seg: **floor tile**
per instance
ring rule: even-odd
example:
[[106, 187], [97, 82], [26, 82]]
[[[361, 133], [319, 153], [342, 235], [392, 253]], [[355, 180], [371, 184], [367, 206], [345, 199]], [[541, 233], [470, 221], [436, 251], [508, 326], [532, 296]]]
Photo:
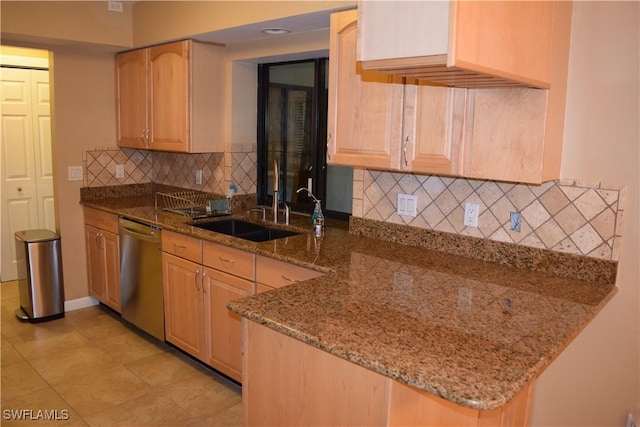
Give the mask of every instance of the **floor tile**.
[[104, 312], [92, 317], [88, 317], [83, 321], [75, 325], [75, 328], [85, 337], [90, 340], [101, 341], [114, 336], [129, 332], [126, 326], [120, 321], [109, 314]]
[[[2, 427], [17, 426], [21, 427], [30, 426], [65, 426], [89, 426], [52, 388], [47, 388], [13, 399], [5, 400], [4, 394], [2, 398], [2, 408], [3, 414]], [[42, 417], [48, 416], [44, 413], [39, 411], [46, 411], [49, 417], [48, 421], [41, 419], [37, 419], [38, 415]]]
[[50, 387], [46, 381], [40, 376], [38, 372], [29, 365], [25, 360], [2, 368], [1, 379], [1, 385], [2, 399], [11, 399]]
[[75, 379], [80, 379], [84, 376], [114, 368], [117, 364], [110, 356], [97, 346], [89, 344], [81, 346], [74, 347], [55, 353], [55, 357], [51, 357], [46, 355], [36, 357], [30, 361], [31, 365], [41, 374], [44, 379], [52, 385]]
[[25, 359], [30, 360], [40, 357], [46, 357], [51, 358], [60, 352], [68, 352], [69, 349], [90, 345], [90, 341], [74, 330], [59, 334], [45, 333], [41, 330], [37, 332], [35, 329], [42, 327], [38, 324], [36, 325], [31, 325], [34, 330], [28, 331], [23, 332], [8, 338], [13, 346]]
[[153, 393], [131, 400], [99, 413], [85, 417], [91, 427], [134, 427], [167, 426], [173, 427], [182, 426], [196, 426], [195, 421], [189, 413], [181, 408], [170, 399], [157, 393]]
[[172, 383], [203, 374], [204, 368], [197, 366], [195, 362], [182, 355], [175, 350], [161, 353], [123, 365], [137, 375], [149, 384], [154, 386]]
[[125, 333], [114, 336], [98, 342], [99, 346], [115, 360], [119, 363], [123, 364], [135, 361], [141, 359], [164, 352], [169, 351], [171, 347], [166, 344], [159, 341], [151, 341], [141, 336], [134, 332], [130, 331], [130, 333]]
[[209, 416], [213, 416], [228, 409], [241, 402], [240, 387], [214, 374], [200, 375], [187, 378], [162, 386], [158, 389], [162, 394], [170, 398], [182, 408], [194, 414], [199, 414], [204, 417]]
[[13, 298], [19, 298], [18, 280], [3, 282], [0, 286], [0, 298], [3, 300]]
[[120, 365], [96, 374], [92, 374], [62, 382], [53, 387], [82, 417], [94, 414], [143, 395], [151, 390], [150, 386], [130, 371]]
[[1, 351], [0, 360], [3, 370], [5, 367], [18, 362], [24, 361], [24, 359], [21, 355], [8, 340], [3, 336], [0, 340]]
[[170, 345], [150, 338], [121, 320], [117, 314], [103, 306], [94, 306], [65, 313], [65, 318], [34, 324], [17, 320], [15, 310], [19, 305], [17, 282], [0, 283], [0, 338], [2, 371], [1, 398], [3, 417], [0, 421], [2, 426], [132, 426], [169, 426], [173, 427], [242, 426], [242, 408], [240, 387], [193, 360]]

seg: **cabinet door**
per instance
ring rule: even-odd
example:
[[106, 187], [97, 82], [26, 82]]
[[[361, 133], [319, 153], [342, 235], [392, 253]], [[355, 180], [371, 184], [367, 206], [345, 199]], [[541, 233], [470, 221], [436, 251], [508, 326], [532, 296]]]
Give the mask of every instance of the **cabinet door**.
[[97, 228], [90, 225], [85, 225], [85, 237], [87, 256], [87, 260], [89, 287], [89, 294], [101, 301], [104, 301], [104, 297], [106, 293], [105, 272], [105, 265], [103, 257], [103, 251], [101, 247], [101, 231]]
[[189, 72], [189, 41], [183, 41], [149, 48], [149, 113], [150, 143], [152, 148], [157, 150], [186, 152], [189, 148], [189, 89], [190, 85]]
[[530, 86], [544, 88], [550, 88], [551, 46], [555, 40], [552, 36], [552, 27], [557, 19], [553, 12], [554, 3], [571, 3], [567, 2], [533, 1], [372, 1], [360, 0], [358, 5], [359, 17], [359, 59], [366, 69], [375, 69], [406, 76], [424, 79], [443, 85], [465, 87], [499, 87]]
[[116, 60], [117, 115], [117, 143], [119, 147], [142, 148], [147, 148], [147, 88], [147, 49], [127, 52], [117, 55]]
[[204, 301], [203, 297], [201, 267], [194, 263], [163, 252], [162, 256], [163, 264], [163, 285], [164, 295], [166, 340], [199, 359], [204, 360]]
[[452, 175], [460, 175], [461, 169], [463, 128], [464, 122], [466, 92], [464, 89], [433, 86], [412, 79], [405, 84], [404, 111], [404, 127], [401, 158], [401, 168], [408, 171], [422, 173]]
[[398, 169], [400, 164], [399, 157], [400, 152], [399, 147], [402, 128], [402, 107], [403, 87], [401, 78], [374, 71], [364, 71], [356, 60], [356, 11], [348, 11], [331, 15], [329, 78], [327, 162], [332, 164], [384, 169]]
[[[540, 183], [544, 164], [546, 113], [548, 91], [523, 88], [470, 90], [469, 95], [466, 131], [464, 175], [472, 178], [519, 182]], [[554, 143], [561, 148], [561, 140]]]
[[254, 283], [213, 269], [205, 268], [204, 283], [204, 289], [206, 293], [208, 338], [209, 342], [209, 356], [206, 363], [238, 381], [242, 381], [241, 316], [229, 310], [226, 306], [231, 301], [253, 294]]
[[115, 234], [106, 231], [102, 233], [101, 239], [103, 254], [105, 279], [105, 289], [104, 302], [110, 307], [118, 312], [121, 312], [120, 299], [120, 270], [119, 247], [119, 236]]

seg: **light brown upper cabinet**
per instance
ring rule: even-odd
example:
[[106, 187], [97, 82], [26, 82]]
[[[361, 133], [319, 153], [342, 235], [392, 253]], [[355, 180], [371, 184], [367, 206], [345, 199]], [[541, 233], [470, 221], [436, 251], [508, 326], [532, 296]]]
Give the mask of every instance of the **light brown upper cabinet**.
[[356, 59], [357, 13], [353, 10], [331, 15], [327, 158], [329, 164], [354, 166], [374, 169], [393, 170], [452, 175], [460, 175], [461, 161], [460, 154], [466, 94], [464, 89], [430, 86], [414, 80], [405, 83], [403, 78], [375, 71], [363, 70]]
[[204, 152], [224, 152], [223, 129], [224, 117], [225, 47], [188, 40], [175, 42], [121, 53], [116, 56], [117, 118], [117, 130], [118, 146], [142, 149], [193, 153]]
[[[442, 85], [457, 83], [445, 80], [433, 82], [432, 75], [418, 79], [364, 69], [356, 57], [357, 32], [362, 22], [356, 22], [354, 10], [331, 15], [327, 163], [374, 169], [457, 176], [479, 179], [538, 184], [560, 177], [571, 25], [572, 3], [565, 1], [553, 1], [539, 7], [546, 11], [549, 6], [553, 23], [545, 37], [550, 40], [550, 57], [546, 80], [548, 89], [542, 89], [512, 85], [508, 87], [451, 87]], [[410, 2], [409, 7], [433, 7], [442, 7], [441, 2]], [[472, 6], [480, 11], [485, 2], [499, 15], [500, 6], [486, 1]], [[460, 14], [467, 2], [455, 2], [458, 6], [451, 6], [451, 11]], [[384, 36], [395, 27], [382, 25], [377, 28]], [[375, 1], [360, 5], [366, 9], [387, 3]], [[385, 36], [368, 44], [384, 44]], [[443, 76], [464, 74], [443, 70]], [[531, 11], [531, 20], [536, 21], [536, 14]], [[407, 26], [418, 26], [408, 21]], [[512, 6], [503, 6], [510, 11]], [[358, 18], [363, 19], [361, 10]]]
[[365, 69], [379, 70], [408, 77], [424, 79], [440, 84], [462, 87], [495, 87], [526, 86], [549, 89], [551, 83], [552, 51], [553, 1], [366, 1], [360, 0], [358, 4], [358, 60], [362, 62]]
[[465, 122], [463, 176], [475, 178], [538, 184], [559, 178], [562, 160], [562, 153], [571, 29], [572, 5], [571, 1], [554, 1], [549, 3], [552, 7], [553, 23], [550, 35], [552, 42], [549, 85], [549, 89], [513, 88], [468, 89]]

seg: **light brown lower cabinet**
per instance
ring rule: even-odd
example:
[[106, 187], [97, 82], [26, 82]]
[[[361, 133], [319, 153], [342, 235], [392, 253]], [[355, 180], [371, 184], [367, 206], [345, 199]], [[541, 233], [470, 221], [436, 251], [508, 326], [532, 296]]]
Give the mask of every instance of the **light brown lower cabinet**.
[[319, 272], [241, 250], [170, 231], [164, 230], [162, 234], [163, 278], [166, 340], [210, 366], [239, 382], [243, 382], [242, 365], [243, 354], [241, 324], [241, 317], [227, 308], [229, 302], [255, 293], [257, 276], [262, 283], [258, 284], [259, 291], [272, 289], [323, 275]]
[[492, 410], [481, 410], [464, 407], [403, 384], [311, 346], [255, 322], [243, 319], [243, 338], [245, 342], [245, 352], [243, 362], [243, 406], [245, 426], [260, 425], [282, 426], [287, 425], [347, 426], [358, 425], [397, 426], [519, 426], [528, 425], [533, 391], [533, 383], [523, 389], [513, 400], [502, 407]]
[[224, 373], [237, 381], [242, 382], [241, 316], [227, 309], [227, 305], [230, 301], [254, 294], [254, 283], [248, 280], [206, 267], [205, 266], [203, 288], [205, 295], [205, 333], [207, 340], [207, 356], [206, 363], [216, 369]]
[[120, 271], [118, 221], [118, 216], [90, 208], [84, 208], [85, 226], [85, 242], [86, 246], [89, 289], [89, 294], [114, 310], [120, 313]]
[[242, 381], [241, 318], [227, 309], [226, 306], [231, 300], [254, 294], [254, 254], [201, 240], [196, 238], [165, 230], [162, 235], [163, 241], [163, 279], [165, 314], [165, 330], [166, 340], [198, 359], [237, 381]]
[[202, 266], [192, 261], [163, 252], [162, 256], [163, 268], [163, 278], [165, 325], [165, 339], [191, 355], [201, 360], [205, 360], [204, 303], [201, 272]]

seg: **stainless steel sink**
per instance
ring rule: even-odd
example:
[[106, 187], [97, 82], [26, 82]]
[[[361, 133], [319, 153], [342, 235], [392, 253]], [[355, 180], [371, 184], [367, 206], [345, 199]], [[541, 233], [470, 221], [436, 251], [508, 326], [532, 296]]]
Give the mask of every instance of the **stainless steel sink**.
[[294, 231], [268, 227], [261, 225], [241, 220], [233, 219], [215, 221], [195, 223], [190, 224], [195, 227], [256, 242], [262, 242], [297, 235], [301, 233]]

